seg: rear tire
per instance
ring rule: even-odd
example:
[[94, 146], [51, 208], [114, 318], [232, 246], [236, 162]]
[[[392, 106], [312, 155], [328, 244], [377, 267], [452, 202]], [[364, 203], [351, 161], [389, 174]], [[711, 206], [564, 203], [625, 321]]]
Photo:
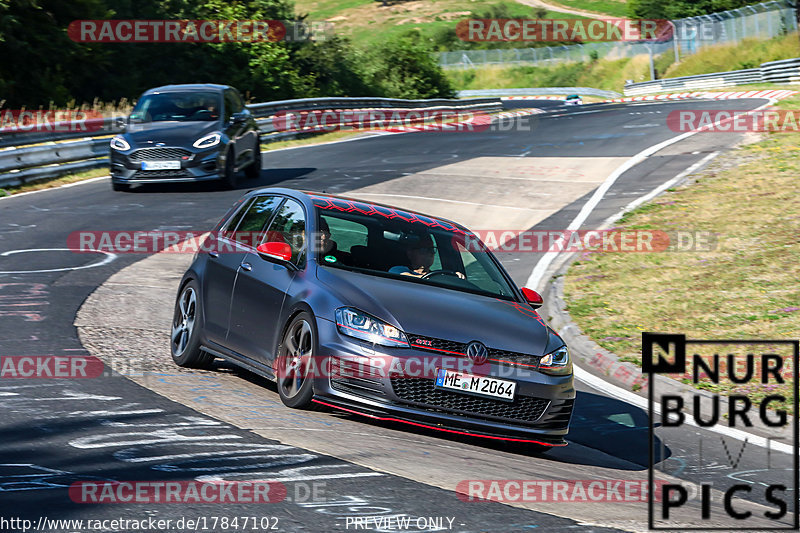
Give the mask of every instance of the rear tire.
[[171, 354], [174, 362], [180, 367], [204, 369], [209, 367], [214, 359], [213, 356], [201, 350], [199, 329], [201, 312], [198, 285], [195, 280], [190, 280], [182, 289], [176, 302], [170, 337]]
[[252, 163], [245, 169], [245, 174], [248, 179], [257, 179], [260, 175], [262, 162], [260, 146], [260, 138], [257, 138], [256, 145], [254, 151], [254, 159]]
[[122, 192], [126, 192], [130, 190], [130, 186], [129, 184], [119, 183], [112, 181], [112, 187], [113, 191]]
[[282, 402], [289, 407], [299, 409], [307, 409], [312, 407], [312, 399], [314, 395], [313, 381], [318, 377], [312, 369], [316, 367], [316, 329], [314, 325], [314, 320], [308, 312], [302, 312], [295, 317], [286, 329], [282, 342], [278, 348], [274, 366], [278, 391]]
[[226, 154], [223, 180], [226, 186], [231, 189], [236, 189], [238, 185], [238, 174], [235, 170], [235, 163], [232, 149], [228, 149]]

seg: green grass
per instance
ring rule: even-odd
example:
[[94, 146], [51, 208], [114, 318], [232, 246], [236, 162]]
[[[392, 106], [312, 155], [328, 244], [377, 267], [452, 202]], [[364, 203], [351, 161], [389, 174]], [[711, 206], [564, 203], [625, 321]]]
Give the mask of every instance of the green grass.
[[0, 197], [32, 191], [58, 187], [67, 184], [82, 181], [89, 179], [109, 175], [109, 170], [105, 167], [93, 169], [82, 172], [49, 179], [41, 180], [18, 186], [0, 189]]
[[589, 11], [613, 17], [627, 17], [627, 3], [623, 0], [548, 0], [548, 2], [554, 5], [560, 5], [573, 9]]
[[621, 93], [625, 80], [645, 81], [649, 79], [649, 71], [648, 60], [646, 56], [613, 60], [602, 60], [586, 63], [568, 63], [557, 67], [515, 66], [508, 67], [494, 66], [463, 70], [450, 69], [445, 72], [456, 90], [500, 88], [515, 88], [569, 86], [580, 86], [614, 90]]
[[792, 58], [800, 56], [800, 46], [798, 46], [798, 35], [796, 32], [768, 40], [746, 39], [737, 44], [729, 45], [719, 45], [706, 48], [695, 54], [682, 57], [680, 63], [667, 69], [663, 77], [676, 77], [751, 68], [755, 68], [764, 62]]
[[564, 18], [566, 14], [529, 7], [515, 2], [492, 0], [435, 0], [404, 2], [390, 2], [385, 8], [380, 1], [346, 0], [339, 2], [335, 0], [298, 0], [295, 7], [299, 13], [308, 13], [310, 20], [328, 20], [333, 22], [336, 34], [348, 37], [357, 45], [366, 48], [371, 47], [409, 32], [418, 32], [423, 39], [429, 40], [438, 32], [448, 29], [454, 29], [459, 21], [469, 18], [472, 12], [483, 13], [493, 7], [504, 5], [509, 17], [516, 18], [532, 18], [540, 15], [545, 18]]
[[[800, 284], [800, 249], [797, 245], [797, 236], [800, 232], [800, 198], [797, 177], [800, 170], [800, 132], [768, 133], [762, 141], [742, 147], [723, 157], [692, 184], [674, 188], [624, 217], [616, 226], [623, 229], [652, 228], [669, 232], [683, 231], [707, 231], [717, 236], [715, 245], [706, 250], [639, 253], [584, 253], [569, 269], [564, 279], [568, 311], [583, 332], [625, 361], [641, 363], [641, 331], [683, 333], [689, 338], [720, 339], [773, 338], [793, 339], [800, 328]], [[760, 391], [739, 391], [730, 383], [719, 387], [707, 384], [710, 389], [719, 392], [744, 392], [756, 399]], [[800, 111], [800, 96], [781, 101], [780, 108]], [[726, 170], [719, 170], [726, 159], [730, 158]], [[792, 396], [788, 386], [778, 391]]]

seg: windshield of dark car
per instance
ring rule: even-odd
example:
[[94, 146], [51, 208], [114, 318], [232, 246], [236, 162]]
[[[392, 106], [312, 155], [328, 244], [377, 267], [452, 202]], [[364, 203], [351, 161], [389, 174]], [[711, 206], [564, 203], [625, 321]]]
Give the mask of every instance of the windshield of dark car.
[[219, 93], [211, 92], [191, 91], [193, 92], [168, 92], [149, 94], [142, 97], [137, 103], [130, 117], [132, 122], [194, 121], [214, 121], [220, 119], [221, 99]]
[[410, 282], [426, 284], [506, 299], [514, 299], [514, 291], [490, 253], [474, 235], [446, 224], [450, 229], [437, 228], [435, 220], [430, 226], [421, 222], [408, 222], [401, 219], [332, 210], [319, 209], [318, 263], [324, 267], [340, 268]]

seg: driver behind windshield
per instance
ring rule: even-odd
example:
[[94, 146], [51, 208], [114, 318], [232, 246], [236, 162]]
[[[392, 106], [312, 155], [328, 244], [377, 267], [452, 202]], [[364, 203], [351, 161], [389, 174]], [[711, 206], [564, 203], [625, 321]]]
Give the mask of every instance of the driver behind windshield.
[[[388, 272], [390, 273], [418, 277], [422, 277], [432, 272], [430, 268], [434, 261], [436, 250], [433, 240], [430, 234], [418, 235], [418, 238], [412, 238], [411, 242], [406, 245], [406, 255], [408, 259], [408, 264], [391, 267]], [[460, 272], [455, 273], [459, 278], [464, 279], [464, 275]]]

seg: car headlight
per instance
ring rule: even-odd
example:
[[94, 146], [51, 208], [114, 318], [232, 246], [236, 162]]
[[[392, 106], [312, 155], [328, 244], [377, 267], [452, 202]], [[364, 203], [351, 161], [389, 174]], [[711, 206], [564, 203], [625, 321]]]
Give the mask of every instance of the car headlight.
[[402, 331], [391, 325], [356, 309], [346, 307], [335, 310], [337, 328], [341, 334], [351, 336], [372, 343], [386, 346], [403, 347], [409, 347], [408, 340]]
[[571, 360], [567, 346], [565, 345], [542, 357], [539, 363], [539, 371], [549, 374], [558, 375], [566, 375], [572, 373], [572, 365]]
[[196, 148], [202, 148], [200, 149], [209, 148], [215, 146], [220, 143], [221, 139], [221, 135], [219, 132], [215, 132], [199, 139], [192, 144]]
[[121, 136], [116, 136], [111, 139], [110, 144], [111, 148], [121, 151], [125, 151], [130, 149], [129, 143]]

